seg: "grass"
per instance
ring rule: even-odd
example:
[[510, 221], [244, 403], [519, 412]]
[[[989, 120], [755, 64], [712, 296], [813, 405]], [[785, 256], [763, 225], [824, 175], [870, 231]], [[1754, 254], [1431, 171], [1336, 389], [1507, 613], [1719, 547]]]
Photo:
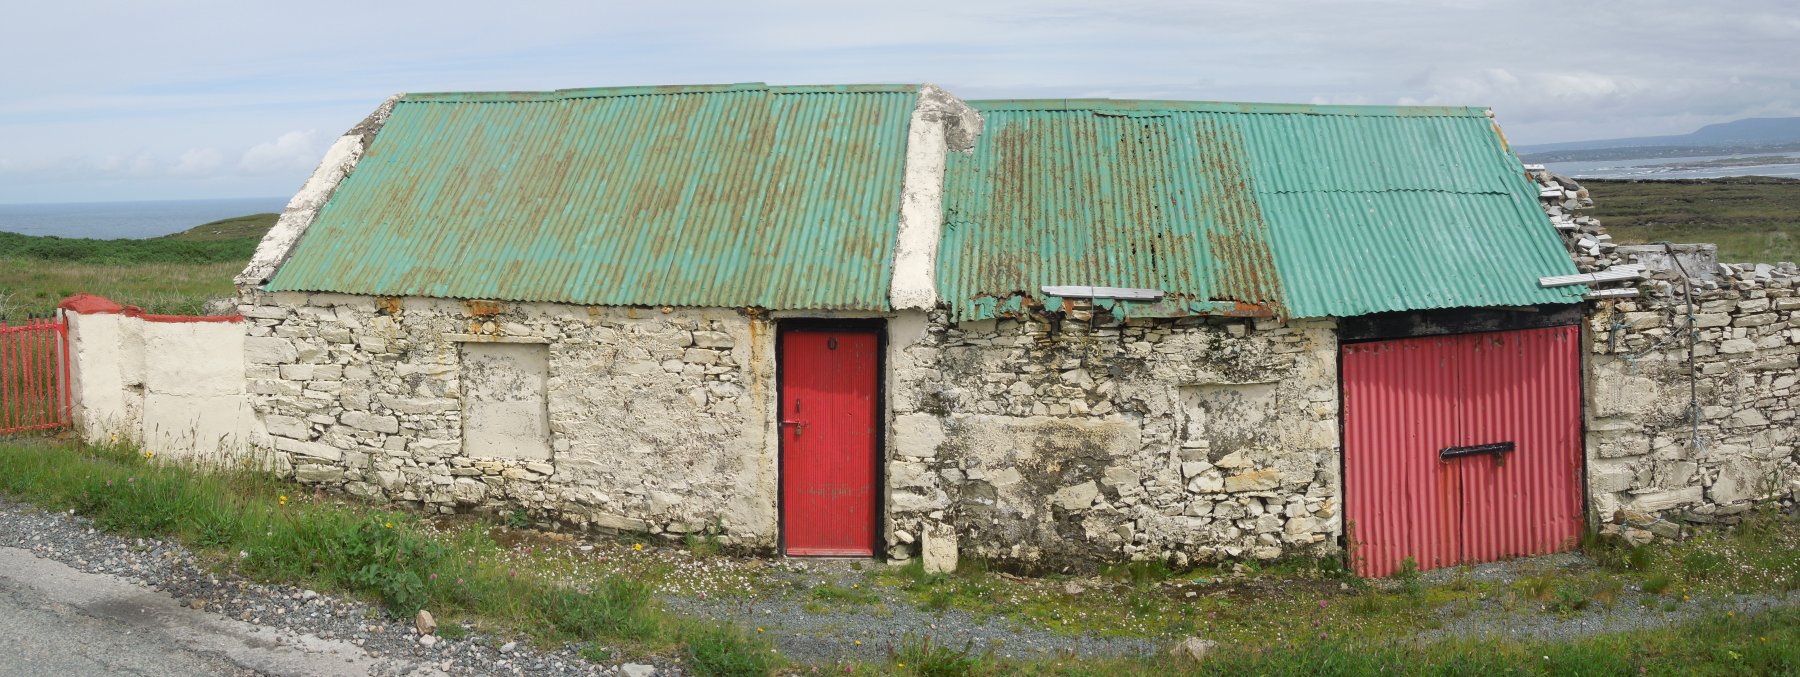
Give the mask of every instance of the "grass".
[[1736, 177], [1722, 179], [1663, 181], [1625, 181], [1588, 179], [1582, 182], [1594, 199], [1595, 207], [1585, 213], [1597, 217], [1618, 243], [1637, 244], [1667, 241], [1678, 243], [1717, 243], [1721, 262], [1759, 262], [1800, 261], [1800, 180], [1756, 177]]
[[521, 632], [543, 644], [574, 642], [624, 647], [640, 655], [682, 651], [694, 656], [699, 675], [767, 674], [779, 662], [766, 643], [727, 629], [702, 625], [664, 613], [643, 581], [623, 576], [605, 576], [567, 584], [518, 565], [492, 536], [495, 526], [483, 525], [443, 531], [413, 515], [351, 501], [303, 494], [300, 487], [277, 482], [264, 474], [236, 468], [207, 473], [165, 465], [128, 447], [79, 447], [30, 439], [0, 440], [0, 491], [54, 510], [70, 509], [93, 519], [98, 528], [131, 536], [178, 538], [221, 569], [257, 579], [345, 591], [379, 602], [401, 619], [421, 608], [433, 611], [443, 628], [463, 620], [502, 632]]
[[[73, 509], [118, 534], [179, 538], [220, 571], [317, 589], [345, 591], [378, 601], [403, 618], [419, 607], [436, 614], [446, 638], [468, 626], [494, 636], [519, 635], [540, 645], [571, 643], [596, 662], [646, 654], [679, 655], [694, 674], [764, 675], [787, 670], [869, 675], [1140, 675], [1225, 674], [1324, 675], [1396, 672], [1411, 674], [1776, 674], [1800, 671], [1800, 609], [1782, 608], [1748, 617], [1709, 614], [1679, 626], [1555, 642], [1488, 640], [1418, 641], [1417, 636], [1463, 604], [1482, 598], [1565, 616], [1611, 606], [1631, 585], [1645, 590], [1662, 608], [1682, 609], [1691, 597], [1800, 588], [1800, 524], [1771, 510], [1753, 514], [1738, 528], [1705, 530], [1683, 543], [1639, 548], [1591, 535], [1586, 548], [1601, 567], [1583, 571], [1543, 570], [1507, 585], [1473, 579], [1464, 570], [1439, 583], [1420, 573], [1364, 584], [1321, 559], [1183, 571], [1152, 563], [1120, 565], [1076, 594], [1064, 592], [1065, 578], [1029, 579], [989, 571], [979, 562], [954, 574], [926, 574], [918, 563], [870, 571], [864, 580], [889, 588], [922, 607], [953, 608], [1045, 626], [1163, 639], [1197, 634], [1222, 644], [1211, 659], [1195, 666], [1164, 655], [1122, 659], [1067, 656], [1043, 660], [1012, 660], [918, 635], [897, 641], [880, 661], [808, 666], [788, 664], [762, 636], [734, 626], [672, 615], [655, 598], [665, 581], [692, 577], [681, 568], [655, 562], [658, 555], [622, 540], [601, 559], [627, 561], [623, 568], [576, 569], [548, 546], [570, 541], [487, 521], [428, 519], [355, 501], [300, 493], [301, 488], [236, 468], [207, 474], [165, 465], [129, 448], [92, 448], [18, 438], [0, 441], [0, 492], [56, 510]], [[882, 603], [870, 584], [811, 587], [810, 601], [866, 609]], [[698, 566], [721, 566], [731, 556], [688, 557]]]
[[211, 222], [183, 232], [157, 238], [105, 240], [22, 235], [0, 231], [0, 318], [48, 315], [61, 300], [76, 293], [95, 293], [158, 314], [199, 314], [207, 299], [233, 295], [232, 278], [243, 269], [263, 234], [275, 223], [275, 214], [259, 214]]

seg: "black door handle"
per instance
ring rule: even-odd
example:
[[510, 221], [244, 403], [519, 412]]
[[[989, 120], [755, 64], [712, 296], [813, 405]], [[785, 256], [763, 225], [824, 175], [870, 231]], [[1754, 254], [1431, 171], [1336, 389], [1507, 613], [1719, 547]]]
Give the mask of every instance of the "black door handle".
[[1440, 450], [1440, 461], [1446, 461], [1455, 458], [1474, 455], [1491, 454], [1497, 456], [1514, 451], [1516, 447], [1515, 442], [1511, 441], [1493, 443], [1469, 446], [1447, 447]]

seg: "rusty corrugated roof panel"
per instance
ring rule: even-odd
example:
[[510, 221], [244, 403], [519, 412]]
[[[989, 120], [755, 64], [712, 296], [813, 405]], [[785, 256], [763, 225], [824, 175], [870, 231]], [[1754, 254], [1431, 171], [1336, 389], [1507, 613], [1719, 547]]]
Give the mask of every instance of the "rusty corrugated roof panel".
[[270, 281], [269, 289], [616, 305], [754, 306], [801, 309], [885, 309], [909, 117], [918, 97], [918, 86], [773, 87], [750, 84], [569, 90], [551, 92], [414, 94], [402, 98], [353, 173], [338, 187], [290, 258]]
[[992, 317], [1032, 304], [1058, 304], [1038, 291], [1044, 284], [1161, 288], [1173, 303], [1123, 304], [1126, 314], [1176, 314], [1253, 304], [1285, 317], [1342, 316], [1415, 309], [1575, 302], [1582, 288], [1539, 289], [1537, 277], [1575, 272], [1536, 200], [1536, 192], [1482, 109], [1083, 100], [970, 102], [985, 116], [985, 130], [972, 154], [950, 156], [945, 203], [946, 225], [938, 275], [940, 290], [959, 320]]

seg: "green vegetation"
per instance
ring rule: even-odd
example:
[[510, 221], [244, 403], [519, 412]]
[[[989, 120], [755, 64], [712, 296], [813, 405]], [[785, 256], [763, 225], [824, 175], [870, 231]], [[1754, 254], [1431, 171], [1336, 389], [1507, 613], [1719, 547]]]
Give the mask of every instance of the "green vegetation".
[[209, 558], [216, 567], [254, 578], [351, 592], [378, 601], [404, 619], [420, 608], [431, 609], [445, 627], [461, 619], [502, 632], [523, 632], [543, 643], [576, 642], [626, 647], [637, 653], [666, 653], [683, 646], [702, 675], [767, 674], [778, 658], [767, 644], [742, 634], [670, 616], [657, 605], [649, 587], [635, 578], [608, 576], [565, 584], [507, 557], [510, 551], [495, 541], [492, 524], [442, 530], [412, 515], [346, 500], [324, 499], [249, 469], [253, 462], [207, 474], [158, 463], [152, 455], [124, 447], [75, 447], [28, 438], [0, 442], [0, 491], [54, 510], [71, 509], [93, 519], [98, 527], [130, 536], [176, 537]]
[[198, 314], [207, 299], [232, 295], [232, 277], [242, 270], [263, 234], [275, 223], [276, 214], [258, 214], [207, 223], [184, 232], [151, 239], [101, 240], [22, 235], [0, 231], [0, 317], [20, 318], [25, 315], [48, 315], [59, 301], [78, 292], [104, 295], [126, 305], [136, 305], [151, 313]]
[[[1630, 602], [1667, 610], [1699, 610], [1726, 595], [1800, 590], [1800, 523], [1771, 509], [1751, 514], [1739, 527], [1704, 530], [1681, 543], [1634, 546], [1593, 533], [1583, 543], [1598, 568], [1529, 570], [1512, 582], [1477, 580], [1460, 570], [1449, 577], [1407, 569], [1387, 582], [1355, 579], [1329, 558], [1259, 565], [1231, 564], [1186, 571], [1151, 562], [1118, 565], [1100, 579], [1024, 578], [991, 571], [977, 558], [954, 574], [926, 574], [917, 561], [901, 567], [873, 567], [862, 583], [822, 584], [803, 591], [809, 602], [877, 613], [884, 588], [925, 609], [964, 609], [1000, 620], [1161, 640], [1196, 635], [1220, 641], [1220, 648], [1198, 666], [1164, 655], [1120, 659], [1068, 656], [1039, 660], [1008, 659], [920, 634], [892, 643], [881, 660], [796, 667], [839, 675], [1328, 675], [1388, 672], [1407, 674], [1791, 674], [1800, 670], [1800, 609], [1785, 605], [1752, 616], [1708, 611], [1670, 627], [1555, 641], [1488, 639], [1421, 640], [1421, 636], [1482, 605], [1499, 605], [1510, 613], [1568, 616]], [[656, 600], [673, 583], [695, 577], [675, 561], [731, 569], [735, 559], [725, 555], [663, 559], [672, 550], [623, 539], [588, 557], [607, 569], [581, 569], [566, 553], [577, 550], [568, 538], [466, 517], [429, 519], [347, 499], [323, 497], [253, 470], [253, 458], [207, 473], [171, 466], [128, 447], [93, 448], [23, 437], [0, 440], [0, 492], [56, 510], [72, 509], [93, 519], [100, 528], [128, 535], [178, 538], [221, 572], [365, 596], [404, 616], [425, 607], [437, 615], [445, 638], [463, 634], [465, 625], [496, 635], [522, 635], [542, 645], [576, 643], [582, 655], [599, 662], [649, 654], [679, 655], [697, 675], [767, 675], [790, 667], [760, 632], [669, 613]]]
[[1757, 177], [1735, 177], [1720, 179], [1663, 181], [1623, 181], [1590, 179], [1582, 182], [1595, 201], [1595, 208], [1585, 212], [1598, 218], [1617, 242], [1631, 244], [1665, 241], [1680, 243], [1716, 242], [1722, 262], [1772, 262], [1800, 260], [1800, 180]]

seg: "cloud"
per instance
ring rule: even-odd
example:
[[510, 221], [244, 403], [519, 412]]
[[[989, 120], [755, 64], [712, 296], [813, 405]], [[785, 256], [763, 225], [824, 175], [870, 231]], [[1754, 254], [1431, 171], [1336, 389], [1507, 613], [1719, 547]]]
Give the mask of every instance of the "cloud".
[[237, 167], [242, 171], [251, 174], [290, 174], [294, 171], [310, 170], [318, 163], [324, 152], [324, 143], [315, 129], [287, 131], [274, 140], [257, 144], [244, 151]]
[[184, 152], [171, 168], [170, 173], [177, 176], [190, 177], [208, 176], [213, 174], [224, 165], [224, 154], [219, 150], [212, 148], [195, 148]]

